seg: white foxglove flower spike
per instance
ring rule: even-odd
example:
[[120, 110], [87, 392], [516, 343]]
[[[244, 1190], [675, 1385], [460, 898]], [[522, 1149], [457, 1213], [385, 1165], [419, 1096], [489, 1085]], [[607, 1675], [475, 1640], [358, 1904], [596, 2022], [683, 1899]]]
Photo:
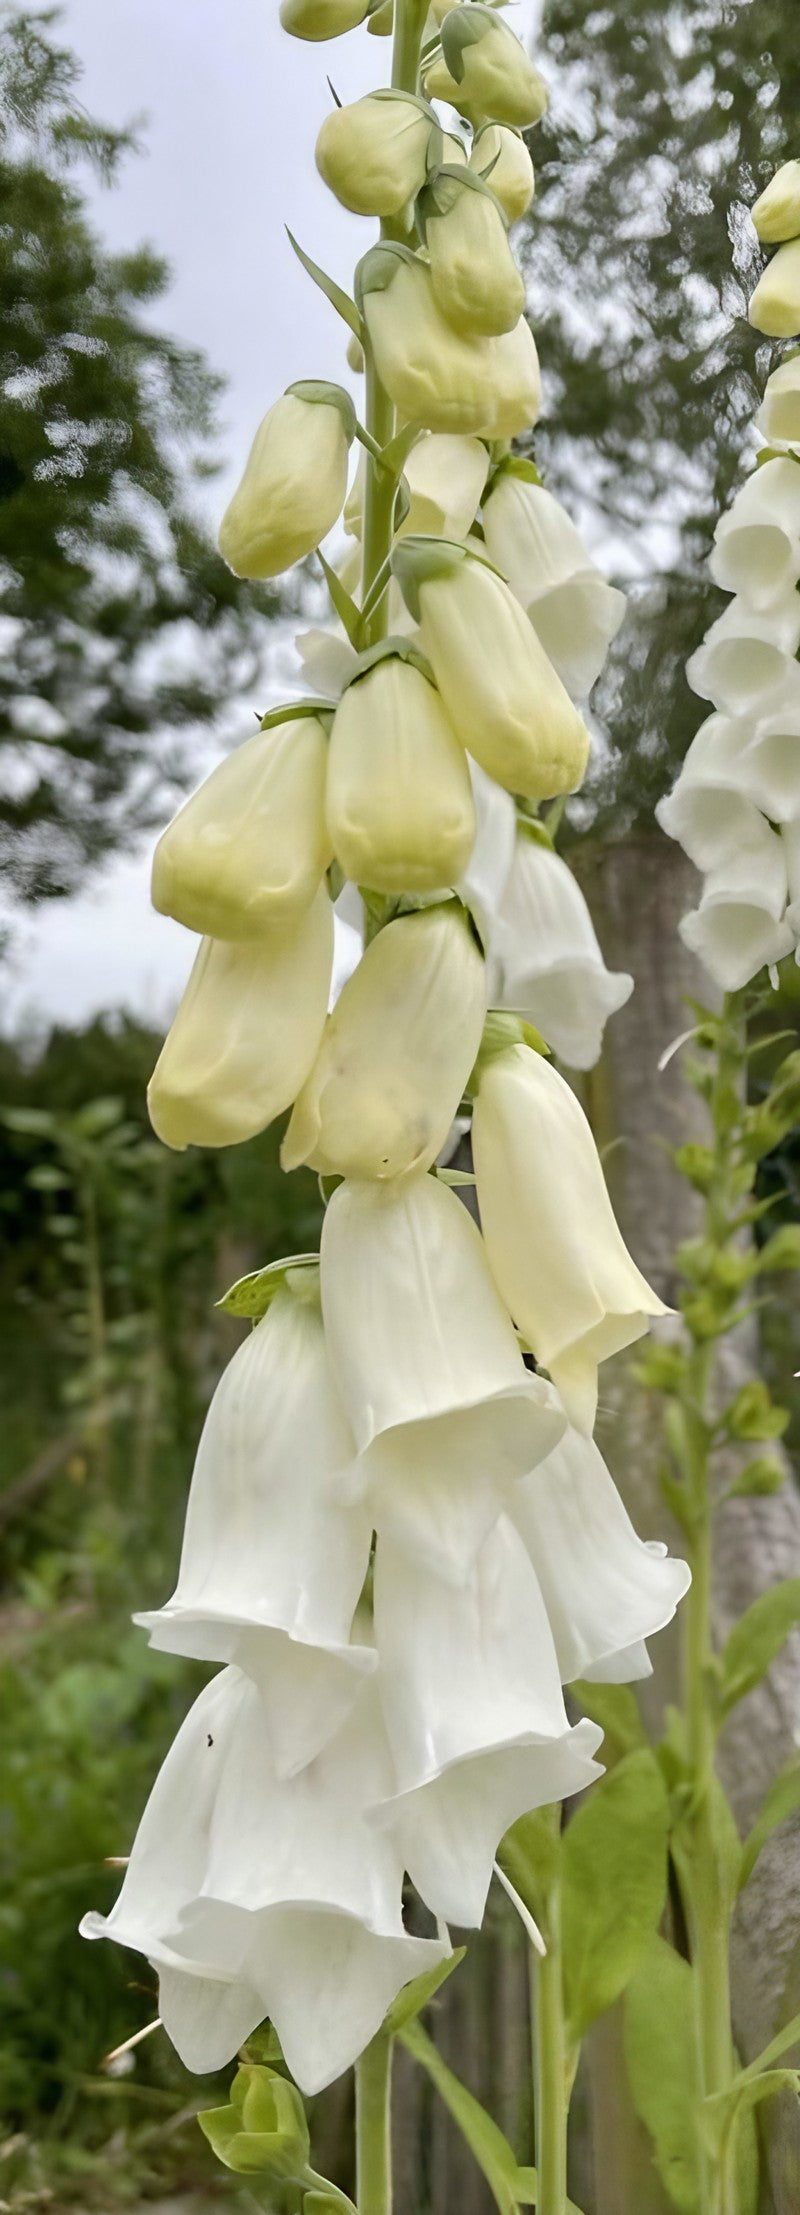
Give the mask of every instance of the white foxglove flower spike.
[[498, 472], [482, 510], [488, 556], [507, 579], [569, 693], [585, 698], [600, 674], [611, 643], [622, 623], [626, 607], [625, 594], [610, 585], [590, 558], [578, 532], [560, 503], [543, 487], [516, 476], [512, 470]]
[[489, 939], [490, 960], [500, 971], [495, 1004], [529, 1018], [561, 1060], [574, 1069], [590, 1069], [599, 1060], [606, 1020], [627, 1002], [633, 989], [633, 978], [627, 973], [607, 970], [584, 896], [569, 866], [521, 822], [517, 833], [512, 865]]
[[459, 1590], [449, 1586], [428, 1566], [379, 1537], [375, 1568], [375, 1633], [380, 1656], [379, 1687], [400, 1793], [378, 1811], [381, 1822], [390, 1826], [412, 1879], [433, 1913], [462, 1926], [480, 1925], [499, 1839], [519, 1814], [581, 1789], [600, 1772], [593, 1758], [603, 1733], [587, 1720], [569, 1727], [548, 1615], [524, 1545], [506, 1516], [501, 1516], [481, 1549], [469, 1579]]
[[737, 594], [755, 610], [768, 610], [774, 603], [782, 604], [800, 577], [800, 468], [792, 461], [775, 457], [753, 471], [716, 527], [709, 567], [713, 579], [723, 589]]
[[325, 788], [328, 750], [326, 730], [312, 713], [257, 733], [221, 762], [184, 806], [160, 838], [153, 857], [152, 900], [154, 907], [201, 934], [218, 938], [259, 939], [272, 923], [310, 905], [333, 856], [325, 820]]
[[327, 1208], [321, 1240], [321, 1289], [328, 1344], [336, 1378], [363, 1460], [378, 1534], [390, 1537], [454, 1582], [463, 1581], [505, 1502], [508, 1486], [543, 1459], [564, 1431], [565, 1419], [552, 1388], [525, 1368], [510, 1320], [492, 1281], [480, 1237], [463, 1204], [433, 1176], [417, 1175], [390, 1182], [344, 1182], [334, 1193]]
[[296, 1101], [280, 1155], [287, 1171], [305, 1162], [321, 1173], [384, 1179], [431, 1167], [445, 1142], [479, 1048], [486, 1011], [485, 964], [461, 904], [452, 900], [391, 921], [371, 942], [340, 995], [328, 1020], [315, 1064]]
[[630, 1257], [615, 1219], [590, 1126], [573, 1092], [544, 1057], [522, 1044], [511, 1044], [479, 1064], [471, 1135], [480, 1213], [489, 1264], [507, 1307], [540, 1364], [549, 1370], [573, 1424], [590, 1436], [596, 1411], [598, 1364], [642, 1336], [650, 1317], [668, 1312]]
[[164, 1608], [135, 1616], [158, 1650], [235, 1663], [260, 1681], [275, 1772], [288, 1776], [311, 1760], [338, 1728], [377, 1658], [370, 1647], [350, 1644], [352, 1624], [369, 1563], [372, 1529], [353, 1439], [334, 1384], [309, 1269], [298, 1292], [279, 1290], [264, 1317], [234, 1356], [215, 1391], [201, 1437], [188, 1504], [178, 1586]]

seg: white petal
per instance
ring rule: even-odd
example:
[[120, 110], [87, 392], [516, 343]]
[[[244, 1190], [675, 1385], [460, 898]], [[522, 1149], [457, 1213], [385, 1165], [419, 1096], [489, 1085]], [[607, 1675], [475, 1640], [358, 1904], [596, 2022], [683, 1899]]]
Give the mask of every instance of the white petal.
[[476, 810], [477, 828], [475, 841], [469, 863], [456, 888], [473, 915], [486, 950], [491, 948], [493, 929], [513, 863], [515, 839], [516, 811], [512, 796], [492, 779], [471, 759], [469, 765]]
[[765, 609], [781, 599], [800, 577], [800, 492], [792, 463], [777, 459], [768, 462], [752, 473], [728, 511], [718, 522], [715, 532], [715, 545], [709, 565], [714, 581], [726, 590], [738, 593], [756, 609]]
[[625, 595], [610, 585], [590, 560], [582, 538], [564, 509], [544, 487], [530, 484], [506, 472], [497, 478], [484, 507], [484, 528], [488, 555], [505, 576], [527, 612], [548, 655], [569, 692], [584, 698], [600, 673], [611, 642], [625, 616]]
[[679, 923], [679, 933], [684, 942], [697, 956], [725, 991], [739, 990], [765, 966], [779, 961], [794, 948], [794, 935], [789, 922], [775, 922], [761, 905], [725, 899], [719, 890], [711, 897], [703, 897], [698, 908], [685, 915]]
[[605, 966], [586, 901], [568, 865], [549, 849], [521, 830], [490, 948], [502, 972], [499, 1004], [515, 1010], [533, 1022], [557, 1054], [570, 1068], [591, 1068], [599, 1058], [605, 1021], [630, 998], [634, 980], [626, 973], [611, 973]]
[[604, 1656], [601, 1660], [587, 1667], [582, 1674], [587, 1682], [620, 1684], [646, 1680], [652, 1673], [652, 1666], [645, 1641], [636, 1641], [628, 1647]]
[[159, 2010], [165, 2031], [184, 2065], [191, 2072], [203, 2075], [220, 2069], [232, 2060], [246, 2039], [263, 2019], [264, 2009], [260, 1994], [246, 1981], [229, 1982], [221, 1978], [205, 1978], [180, 1968], [161, 1965], [159, 1972]]
[[730, 715], [739, 716], [766, 713], [773, 704], [800, 696], [800, 676], [794, 658], [800, 638], [800, 601], [794, 589], [764, 611], [753, 611], [738, 597], [712, 626], [686, 666], [686, 677], [692, 689]]
[[588, 695], [604, 667], [611, 642], [619, 630], [625, 615], [626, 601], [624, 593], [614, 587], [591, 565], [532, 599], [528, 608], [529, 617], [545, 649], [571, 695], [580, 700]]
[[356, 657], [355, 651], [341, 629], [312, 628], [295, 635], [294, 645], [302, 666], [303, 677], [322, 698], [337, 700], [350, 678]]

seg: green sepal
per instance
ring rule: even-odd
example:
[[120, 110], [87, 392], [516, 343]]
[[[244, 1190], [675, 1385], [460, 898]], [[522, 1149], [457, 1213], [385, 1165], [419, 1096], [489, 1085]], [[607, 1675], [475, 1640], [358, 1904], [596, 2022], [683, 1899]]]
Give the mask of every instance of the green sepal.
[[263, 732], [279, 726], [283, 722], [313, 718], [321, 719], [334, 716], [336, 702], [308, 697], [269, 710], [261, 717], [259, 727]]
[[465, 562], [478, 563], [500, 578], [502, 574], [488, 557], [463, 543], [430, 535], [412, 533], [400, 539], [393, 549], [391, 559], [392, 572], [399, 586], [408, 609], [415, 621], [420, 621], [419, 590], [425, 581], [454, 573]]
[[774, 1495], [782, 1488], [786, 1477], [786, 1470], [780, 1463], [767, 1456], [758, 1456], [746, 1465], [726, 1489], [723, 1497], [727, 1499], [739, 1497], [765, 1497]]
[[396, 634], [377, 642], [360, 653], [343, 689], [343, 694], [385, 659], [397, 659], [415, 668], [434, 686], [435, 681], [431, 665], [414, 641], [402, 634]]
[[295, 2086], [263, 2065], [244, 2065], [239, 2067], [231, 2088], [230, 2101], [226, 2106], [198, 2113], [199, 2125], [221, 2163], [238, 2173], [268, 2172], [280, 2180], [300, 2179], [309, 2159], [310, 2141], [302, 2098]]
[[738, 1878], [738, 1890], [742, 1889], [748, 1882], [764, 1845], [772, 1834], [800, 1805], [800, 1753], [794, 1753], [771, 1783], [758, 1817], [743, 1843]]
[[356, 431], [357, 420], [355, 406], [350, 394], [336, 383], [325, 380], [299, 380], [287, 387], [286, 391], [309, 404], [331, 405], [340, 415], [348, 444], [351, 444]]
[[358, 653], [363, 641], [364, 631], [364, 616], [339, 578], [318, 547], [316, 552], [335, 612], [342, 624], [350, 643]]
[[[381, 292], [387, 289], [395, 277], [398, 268], [402, 263], [419, 265], [419, 258], [409, 247], [396, 240], [384, 240], [368, 250], [357, 265], [354, 278], [354, 289], [357, 306], [356, 312], [363, 309], [364, 298], [373, 292]], [[362, 324], [358, 335], [362, 337], [362, 343], [366, 343]]]
[[517, 834], [537, 845], [551, 852], [555, 851], [553, 840], [545, 824], [540, 818], [532, 816], [527, 812], [525, 806], [517, 804], [516, 823]]
[[337, 283], [324, 272], [305, 252], [287, 226], [287, 235], [292, 248], [304, 269], [327, 298], [363, 346], [366, 338], [361, 317], [356, 305]]
[[239, 1319], [260, 1320], [277, 1294], [286, 1289], [303, 1302], [316, 1303], [319, 1296], [319, 1252], [286, 1257], [242, 1277], [215, 1303], [216, 1307]]
[[480, 41], [497, 20], [495, 9], [479, 0], [471, 0], [471, 5], [454, 7], [445, 17], [440, 27], [440, 39], [443, 57], [450, 76], [460, 85], [464, 75], [464, 51], [467, 46]]
[[479, 1051], [465, 1089], [466, 1098], [472, 1098], [479, 1089], [482, 1074], [492, 1062], [517, 1045], [522, 1045], [546, 1058], [550, 1058], [550, 1048], [536, 1028], [521, 1017], [503, 1010], [489, 1009], [485, 1020]]

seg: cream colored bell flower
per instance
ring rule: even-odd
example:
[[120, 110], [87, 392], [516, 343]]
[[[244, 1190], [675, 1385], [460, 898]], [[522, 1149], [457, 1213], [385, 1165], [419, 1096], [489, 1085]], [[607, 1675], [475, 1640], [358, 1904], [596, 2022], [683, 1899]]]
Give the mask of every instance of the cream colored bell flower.
[[368, 0], [280, 0], [279, 16], [282, 27], [293, 36], [315, 42], [327, 40], [345, 33], [363, 22], [368, 10]]
[[410, 611], [419, 620], [421, 644], [431, 663], [447, 714], [464, 745], [487, 773], [510, 790], [537, 799], [576, 789], [584, 773], [590, 747], [587, 730], [510, 587], [488, 564], [449, 542], [417, 537], [397, 542], [392, 564]]
[[767, 382], [762, 402], [755, 419], [756, 428], [771, 447], [800, 448], [800, 356], [794, 354], [791, 358], [781, 363], [772, 373]]
[[535, 184], [533, 164], [524, 140], [519, 131], [507, 125], [489, 121], [475, 132], [468, 165], [485, 179], [503, 208], [510, 224], [520, 219], [534, 200]]
[[329, 997], [333, 955], [333, 910], [324, 885], [308, 908], [282, 925], [275, 925], [257, 941], [241, 943], [204, 939], [148, 1088], [148, 1107], [152, 1125], [165, 1144], [179, 1150], [191, 1145], [215, 1147], [237, 1143], [263, 1130], [292, 1103], [309, 1073], [321, 1039]]
[[752, 219], [759, 238], [764, 245], [777, 245], [791, 240], [800, 235], [800, 160], [794, 159], [782, 164], [751, 208]]
[[794, 949], [794, 933], [786, 912], [788, 894], [787, 845], [762, 817], [757, 817], [744, 839], [706, 875], [698, 906], [680, 919], [679, 934], [726, 992], [739, 990], [765, 967], [776, 963]]
[[572, 1423], [590, 1436], [596, 1411], [598, 1364], [642, 1336], [650, 1317], [668, 1312], [632, 1260], [616, 1223], [591, 1129], [574, 1093], [546, 1059], [523, 1044], [511, 1044], [479, 1064], [472, 1128], [472, 1146], [481, 1219], [489, 1265], [508, 1309], [540, 1364], [550, 1372]]
[[625, 616], [625, 594], [610, 585], [591, 559], [577, 529], [559, 502], [542, 486], [520, 477], [511, 470], [497, 474], [483, 508], [484, 537], [489, 558], [503, 574], [529, 617], [553, 665], [570, 693], [585, 698], [600, 674], [610, 646]]
[[315, 155], [318, 172], [343, 206], [358, 214], [385, 218], [397, 215], [414, 199], [425, 182], [427, 153], [435, 118], [430, 106], [415, 96], [387, 89], [366, 95], [352, 103], [334, 108], [324, 121], [317, 138]]
[[317, 718], [311, 713], [257, 733], [223, 761], [182, 808], [158, 842], [153, 859], [152, 898], [154, 907], [195, 931], [217, 938], [256, 939], [273, 923], [310, 904], [333, 855], [325, 824], [326, 732]]
[[498, 13], [480, 0], [473, 0], [471, 5], [452, 8], [441, 24], [442, 60], [427, 71], [425, 82], [429, 95], [445, 99], [475, 124], [487, 119], [525, 129], [540, 120], [549, 102], [546, 85], [513, 32]]
[[451, 325], [438, 303], [429, 265], [403, 245], [387, 240], [369, 251], [358, 267], [356, 286], [379, 378], [406, 422], [424, 429], [509, 439], [537, 421], [541, 398], [539, 363], [531, 330], [522, 316], [512, 331], [496, 336], [466, 336]]
[[573, 1069], [590, 1069], [599, 1061], [606, 1020], [626, 1003], [634, 988], [632, 975], [607, 969], [584, 896], [568, 864], [521, 821], [517, 833], [513, 860], [489, 937], [489, 960], [501, 974], [495, 1003], [530, 1020], [563, 1062]]
[[390, 1178], [431, 1167], [446, 1140], [480, 1045], [486, 1007], [484, 962], [461, 904], [454, 900], [391, 921], [373, 938], [340, 994], [328, 1020], [316, 1061], [295, 1103], [280, 1155], [286, 1171], [305, 1163], [321, 1173], [365, 1178]]
[[234, 574], [252, 579], [273, 578], [313, 551], [331, 529], [342, 511], [347, 485], [349, 447], [355, 430], [355, 411], [349, 395], [337, 385], [307, 381], [290, 387], [268, 412], [258, 429], [241, 481], [226, 510], [219, 531], [219, 549]]
[[454, 885], [469, 858], [475, 834], [475, 812], [466, 757], [434, 683], [420, 665], [420, 657], [400, 641], [387, 641], [378, 657], [348, 684], [336, 710], [330, 742], [326, 807], [329, 837], [343, 873], [356, 883], [384, 892], [428, 892]]
[[[724, 590], [738, 595], [742, 603], [761, 613], [786, 600], [800, 577], [800, 467], [790, 459], [774, 457], [752, 472], [716, 526], [709, 566], [714, 581]], [[770, 379], [764, 405], [772, 383]]]
[[773, 338], [788, 339], [800, 336], [800, 237], [793, 237], [789, 243], [780, 245], [760, 277], [750, 300], [748, 311], [749, 323], [758, 331]]
[[733, 717], [757, 717], [766, 714], [797, 690], [798, 670], [795, 658], [800, 640], [800, 597], [792, 586], [764, 608], [755, 611], [738, 595], [708, 630], [702, 642], [686, 664], [686, 678], [692, 689], [722, 712]]
[[498, 199], [470, 168], [436, 170], [420, 195], [418, 204], [436, 297], [448, 320], [460, 333], [493, 335], [512, 331], [525, 307], [525, 285], [508, 244], [506, 219]]
[[[429, 432], [419, 435], [404, 464], [403, 472], [410, 496], [409, 512], [399, 527], [400, 535], [422, 533], [458, 539], [466, 538], [476, 516], [489, 467], [489, 454], [486, 445], [476, 437]], [[366, 479], [366, 455], [362, 457], [344, 508], [345, 529], [360, 538], [363, 522], [363, 504]]]

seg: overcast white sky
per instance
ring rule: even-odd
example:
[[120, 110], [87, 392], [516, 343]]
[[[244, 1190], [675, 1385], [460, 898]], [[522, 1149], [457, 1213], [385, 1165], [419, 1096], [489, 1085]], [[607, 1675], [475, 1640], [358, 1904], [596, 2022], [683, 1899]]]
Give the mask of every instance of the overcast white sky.
[[[143, 156], [128, 159], [116, 190], [96, 193], [96, 218], [110, 244], [123, 248], [145, 237], [167, 256], [173, 271], [172, 289], [158, 307], [159, 321], [183, 340], [200, 345], [229, 382], [223, 405], [224, 474], [211, 495], [218, 513], [235, 482], [257, 423], [278, 393], [294, 378], [322, 375], [345, 379], [344, 327], [297, 263], [284, 234], [287, 221], [308, 251], [346, 285], [371, 235], [369, 226], [340, 209], [317, 175], [312, 155], [316, 133], [330, 103], [327, 73], [344, 101], [386, 80], [390, 43], [361, 31], [316, 45], [289, 38], [280, 28], [275, 0], [81, 0], [65, 0], [61, 29], [85, 67], [80, 95], [89, 111], [114, 124], [142, 116]], [[20, 930], [0, 1021], [27, 1024], [48, 1017], [80, 1022], [95, 1008], [124, 1005], [167, 1019], [191, 964], [197, 941], [149, 911], [147, 855], [116, 866], [80, 900], [53, 904]], [[535, 0], [514, 11], [514, 29], [529, 36]]]

